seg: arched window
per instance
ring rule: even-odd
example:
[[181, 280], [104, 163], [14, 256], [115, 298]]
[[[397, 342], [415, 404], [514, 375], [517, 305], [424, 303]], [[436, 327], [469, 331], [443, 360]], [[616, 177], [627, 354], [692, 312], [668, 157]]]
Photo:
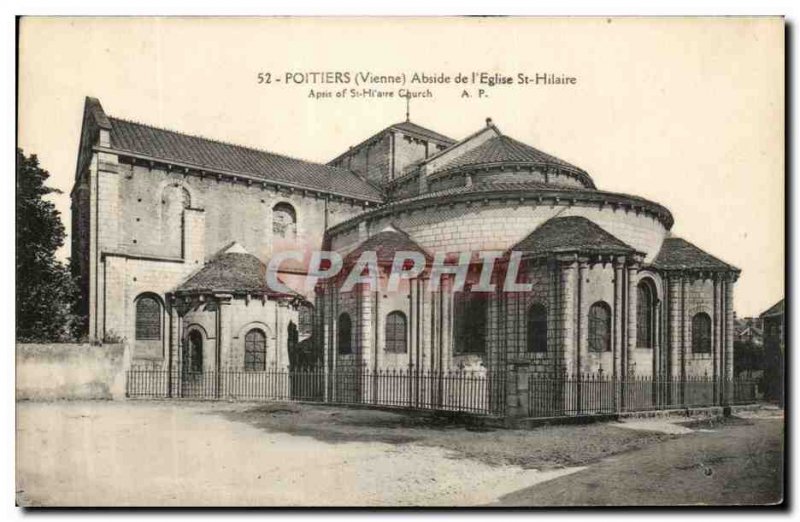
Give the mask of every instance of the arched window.
[[406, 316], [403, 312], [397, 311], [393, 311], [387, 315], [385, 327], [385, 351], [391, 353], [407, 353], [407, 323]]
[[203, 334], [197, 330], [190, 330], [188, 337], [188, 342], [184, 349], [183, 360], [183, 371], [190, 373], [199, 373], [203, 371]]
[[644, 281], [638, 284], [637, 289], [637, 346], [641, 348], [652, 348], [654, 345], [654, 304], [655, 300], [653, 291], [651, 285]]
[[342, 313], [338, 319], [337, 335], [338, 353], [341, 354], [352, 354], [351, 318], [347, 313]]
[[245, 337], [244, 371], [266, 371], [266, 337], [263, 331], [259, 329], [250, 329]]
[[709, 315], [701, 312], [694, 315], [692, 319], [692, 349], [693, 353], [711, 353], [711, 319]]
[[454, 316], [455, 338], [454, 353], [459, 354], [486, 353], [486, 339], [488, 300], [487, 294], [466, 291], [454, 293]]
[[155, 296], [145, 295], [138, 298], [136, 302], [135, 323], [135, 340], [161, 340], [161, 323], [162, 319], [161, 308], [161, 304]]
[[547, 313], [546, 309], [542, 304], [535, 304], [531, 305], [528, 311], [527, 330], [527, 351], [541, 353], [547, 351]]
[[295, 209], [288, 203], [280, 202], [273, 207], [273, 236], [283, 238], [292, 238], [296, 237], [296, 225], [297, 221]]
[[611, 351], [611, 312], [610, 308], [606, 303], [601, 301], [593, 304], [589, 311], [589, 338], [588, 340], [589, 344], [588, 349], [592, 352], [600, 352]]

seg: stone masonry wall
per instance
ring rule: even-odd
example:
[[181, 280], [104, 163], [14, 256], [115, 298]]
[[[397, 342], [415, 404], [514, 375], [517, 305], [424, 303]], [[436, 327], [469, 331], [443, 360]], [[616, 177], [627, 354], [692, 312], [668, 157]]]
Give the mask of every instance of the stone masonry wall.
[[[584, 216], [629, 245], [646, 253], [646, 262], [651, 261], [657, 253], [666, 234], [664, 226], [654, 218], [644, 214], [578, 204], [552, 205], [548, 203], [537, 204], [528, 200], [524, 203], [508, 200], [481, 202], [448, 204], [444, 203], [437, 207], [428, 207], [405, 213], [398, 213], [368, 222], [368, 235], [375, 234], [392, 223], [406, 232], [418, 243], [431, 251], [450, 251], [507, 250], [551, 217]], [[352, 228], [333, 236], [333, 249], [345, 251], [353, 248], [362, 240]]]

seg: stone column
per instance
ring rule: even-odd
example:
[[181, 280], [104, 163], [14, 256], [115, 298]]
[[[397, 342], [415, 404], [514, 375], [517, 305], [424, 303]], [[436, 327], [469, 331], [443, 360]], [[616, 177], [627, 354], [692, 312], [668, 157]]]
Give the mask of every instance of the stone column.
[[614, 290], [613, 319], [612, 329], [613, 333], [612, 340], [612, 351], [613, 365], [612, 372], [615, 383], [614, 391], [615, 409], [619, 410], [622, 405], [621, 401], [622, 397], [620, 380], [624, 377], [622, 352], [623, 348], [623, 339], [622, 335], [623, 323], [623, 285], [625, 257], [617, 257], [614, 262]]
[[[554, 378], [561, 373], [562, 363], [561, 364], [558, 343], [558, 336], [557, 332], [560, 326], [558, 308], [558, 287], [560, 283], [560, 276], [557, 263], [548, 262], [548, 304], [547, 308], [548, 312], [548, 326], [547, 324], [548, 337], [547, 341], [548, 351], [551, 352], [551, 366], [549, 370]], [[518, 338], [516, 342], [519, 347], [522, 341]], [[518, 313], [517, 322], [521, 320]], [[523, 350], [518, 347], [516, 352]]]
[[575, 339], [576, 335], [575, 320], [575, 293], [577, 273], [577, 261], [575, 256], [566, 256], [559, 259], [560, 285], [561, 300], [559, 313], [561, 326], [561, 348], [564, 367], [568, 376], [578, 371], [575, 365]]
[[637, 295], [636, 275], [638, 266], [630, 264], [627, 269], [627, 300], [626, 304], [627, 332], [627, 344], [625, 360], [625, 376], [632, 375], [635, 371], [635, 364], [633, 356], [636, 345]]
[[667, 368], [668, 373], [666, 377], [670, 382], [667, 388], [667, 395], [666, 399], [667, 403], [674, 403], [678, 396], [675, 387], [672, 382], [680, 375], [681, 319], [680, 310], [680, 303], [681, 277], [676, 274], [670, 274], [668, 280], [668, 287], [669, 291], [668, 302], [668, 333], [669, 337], [667, 351], [668, 351]]
[[724, 342], [725, 364], [723, 372], [724, 378], [728, 384], [726, 388], [726, 397], [729, 404], [733, 399], [733, 344], [734, 322], [733, 297], [733, 286], [735, 282], [735, 276], [729, 276], [725, 283], [725, 335]]
[[170, 325], [167, 355], [168, 360], [166, 366], [168, 383], [168, 397], [176, 396], [176, 386], [179, 382], [178, 378], [180, 370], [179, 362], [180, 352], [179, 348], [182, 341], [182, 316], [178, 313], [177, 300], [176, 296], [169, 294], [167, 298], [169, 314], [169, 325]]
[[577, 305], [576, 308], [578, 316], [577, 321], [576, 367], [578, 372], [589, 371], [589, 369], [586, 365], [588, 346], [588, 316], [586, 302], [586, 283], [588, 268], [588, 258], [579, 258], [578, 265]]
[[652, 370], [653, 380], [656, 380], [661, 370], [660, 366], [661, 348], [661, 326], [662, 300], [656, 295], [654, 298], [654, 306], [652, 322], [653, 326], [653, 365]]
[[228, 308], [231, 303], [232, 296], [229, 294], [215, 294], [217, 305], [216, 351], [214, 360], [215, 386], [216, 396], [219, 397], [223, 395], [221, 373], [223, 369], [222, 361], [223, 353], [230, 350], [230, 345], [231, 333], [228, 327], [230, 321], [228, 320], [229, 312]]

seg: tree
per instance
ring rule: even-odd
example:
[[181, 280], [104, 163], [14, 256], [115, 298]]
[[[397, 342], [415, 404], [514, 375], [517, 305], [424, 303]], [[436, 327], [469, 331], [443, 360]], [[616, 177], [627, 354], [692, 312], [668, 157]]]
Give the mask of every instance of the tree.
[[66, 341], [72, 337], [77, 324], [76, 317], [73, 312], [77, 295], [77, 287], [67, 267], [55, 257], [55, 252], [64, 244], [65, 228], [53, 203], [44, 199], [48, 195], [62, 192], [45, 185], [50, 174], [41, 168], [35, 154], [27, 158], [21, 149], [17, 149], [16, 160], [16, 336], [18, 341]]

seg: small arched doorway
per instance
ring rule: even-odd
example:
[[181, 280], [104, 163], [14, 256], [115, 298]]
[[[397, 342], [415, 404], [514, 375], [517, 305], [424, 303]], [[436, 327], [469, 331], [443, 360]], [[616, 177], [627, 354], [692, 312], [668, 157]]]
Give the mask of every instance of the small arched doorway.
[[182, 393], [185, 397], [203, 393], [203, 336], [201, 332], [197, 330], [191, 330], [188, 334], [184, 347], [182, 361]]

